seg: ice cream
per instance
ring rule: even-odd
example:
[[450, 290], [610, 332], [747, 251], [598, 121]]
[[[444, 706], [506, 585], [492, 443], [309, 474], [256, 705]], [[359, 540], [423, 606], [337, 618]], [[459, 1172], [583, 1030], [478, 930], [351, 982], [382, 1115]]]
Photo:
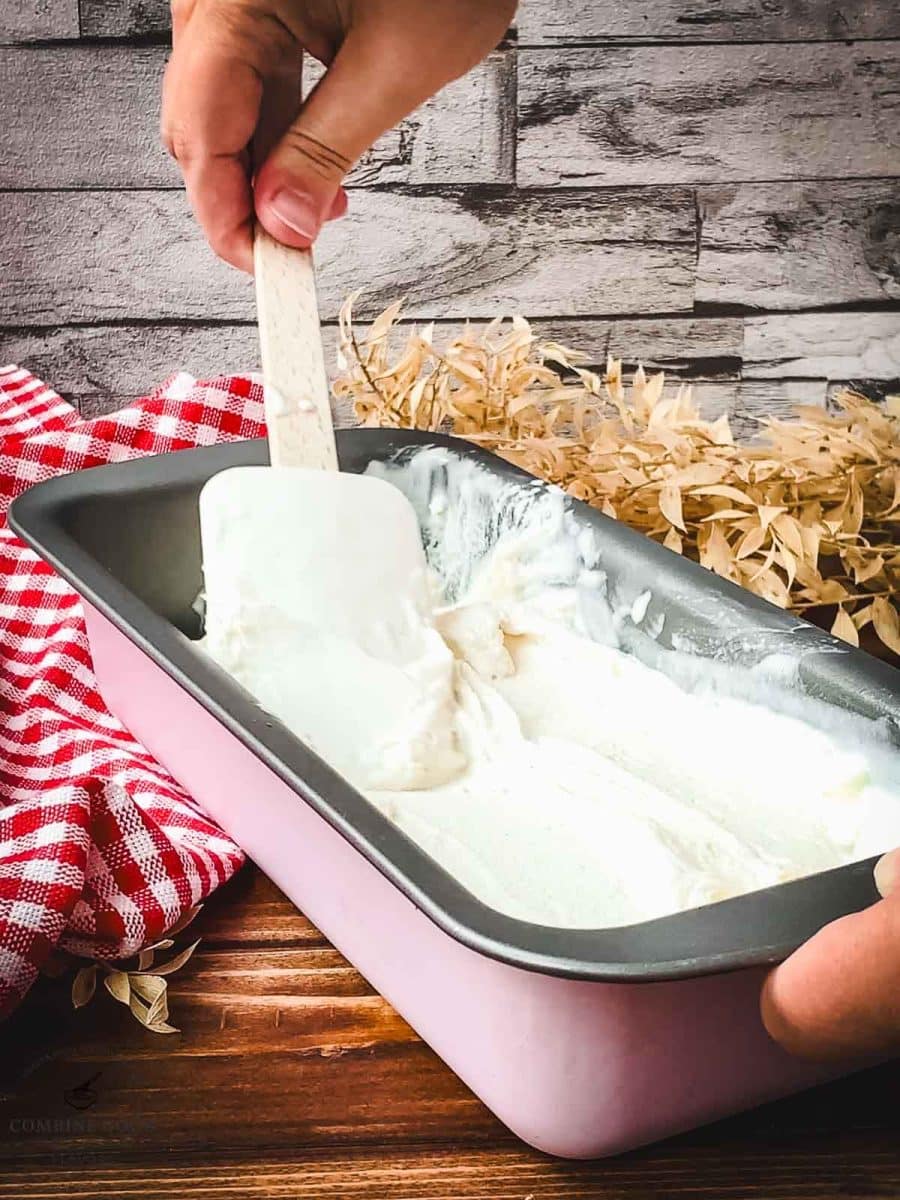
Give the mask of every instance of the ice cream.
[[[839, 715], [795, 698], [792, 713], [745, 698], [737, 668], [723, 689], [720, 675], [694, 670], [690, 687], [622, 651], [616, 635], [617, 613], [585, 622], [585, 598], [603, 599], [599, 547], [572, 521], [562, 493], [508, 483], [444, 452], [428, 450], [399, 464], [371, 468], [384, 484], [396, 533], [390, 553], [373, 555], [364, 524], [348, 529], [342, 513], [307, 542], [302, 526], [303, 482], [281, 508], [271, 508], [266, 469], [246, 469], [236, 488], [222, 475], [206, 486], [201, 503], [207, 607], [205, 649], [259, 701], [355, 783], [381, 811], [483, 901], [510, 915], [554, 926], [598, 927], [633, 923], [820, 871], [900, 844], [900, 762], [877, 728], [844, 730]], [[628, 617], [643, 619], [646, 599]]]
[[454, 728], [455, 659], [434, 626], [431, 582], [413, 509], [399, 490], [377, 480], [297, 468], [244, 467], [222, 472], [205, 485], [200, 502], [205, 590], [205, 649], [263, 705], [359, 787], [429, 787], [459, 772], [463, 765]]

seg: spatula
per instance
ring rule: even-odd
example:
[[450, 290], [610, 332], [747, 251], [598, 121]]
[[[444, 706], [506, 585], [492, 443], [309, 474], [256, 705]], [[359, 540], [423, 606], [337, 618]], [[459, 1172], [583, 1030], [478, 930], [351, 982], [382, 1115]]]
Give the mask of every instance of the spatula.
[[261, 355], [264, 381], [264, 404], [272, 466], [298, 466], [330, 470], [338, 469], [316, 294], [312, 252], [284, 246], [271, 237], [261, 226], [257, 226], [254, 242], [254, 260]]
[[[318, 593], [326, 598], [318, 619], [329, 619], [346, 633], [361, 622], [394, 623], [392, 616], [415, 595], [414, 610], [423, 604], [425, 564], [415, 513], [409, 501], [392, 486], [377, 478], [339, 473], [320, 328], [311, 251], [286, 247], [258, 226], [254, 246], [256, 289], [264, 384], [264, 399], [271, 468], [241, 468], [225, 473], [237, 479], [228, 490], [256, 509], [257, 544], [249, 550], [255, 568], [284, 589], [287, 575], [294, 571], [292, 607], [305, 610]], [[261, 547], [274, 559], [270, 572], [265, 570]]]
[[260, 703], [361, 786], [379, 779], [400, 788], [429, 784], [461, 769], [453, 728], [453, 658], [434, 627], [426, 562], [414, 508], [398, 489], [378, 478], [339, 472], [320, 333], [311, 253], [282, 246], [260, 229], [255, 238], [255, 271], [271, 467], [234, 467], [210, 479], [200, 496], [207, 649], [251, 691]]

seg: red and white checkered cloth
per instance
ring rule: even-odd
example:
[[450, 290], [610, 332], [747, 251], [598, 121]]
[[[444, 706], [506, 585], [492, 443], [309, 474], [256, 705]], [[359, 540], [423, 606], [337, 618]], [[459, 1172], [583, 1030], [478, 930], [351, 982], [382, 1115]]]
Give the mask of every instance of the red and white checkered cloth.
[[246, 378], [226, 378], [201, 384], [182, 374], [148, 397], [115, 414], [87, 421], [27, 370], [0, 368], [0, 1019], [20, 1002], [55, 945], [78, 955], [119, 959], [160, 938], [189, 907], [203, 900], [239, 867], [244, 856], [225, 834], [201, 814], [181, 788], [105, 708], [94, 679], [79, 599], [74, 591], [7, 529], [6, 514], [10, 501], [28, 486], [57, 474], [146, 455], [259, 436], [264, 432], [261, 387]]

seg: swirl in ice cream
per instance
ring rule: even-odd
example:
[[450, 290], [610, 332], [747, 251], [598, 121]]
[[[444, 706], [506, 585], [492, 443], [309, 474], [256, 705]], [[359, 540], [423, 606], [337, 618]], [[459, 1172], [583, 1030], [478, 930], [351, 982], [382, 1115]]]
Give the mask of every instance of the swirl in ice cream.
[[[690, 686], [622, 650], [615, 633], [617, 616], [604, 601], [599, 548], [570, 518], [566, 498], [552, 489], [511, 483], [441, 450], [424, 450], [397, 464], [375, 466], [397, 534], [375, 557], [357, 513], [335, 511], [333, 526], [304, 535], [302, 471], [286, 491], [269, 468], [247, 468], [212, 479], [201, 500], [206, 596], [206, 650], [273, 714], [352, 781], [379, 809], [480, 899], [511, 916], [559, 927], [606, 927], [633, 923], [748, 892], [878, 853], [900, 842], [900, 761], [875, 724], [846, 717], [813, 700], [760, 702], [759, 671], [746, 689], [747, 670], [686, 672]], [[645, 597], [627, 619], [644, 618]]]

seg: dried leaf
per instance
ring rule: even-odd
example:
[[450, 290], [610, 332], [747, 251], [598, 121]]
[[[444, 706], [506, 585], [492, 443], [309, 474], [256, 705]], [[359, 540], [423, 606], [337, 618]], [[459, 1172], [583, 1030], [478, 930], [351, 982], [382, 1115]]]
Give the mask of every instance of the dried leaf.
[[883, 643], [895, 653], [900, 654], [900, 615], [892, 603], [885, 597], [876, 597], [872, 605], [872, 619], [876, 634]]
[[844, 608], [839, 607], [831, 629], [831, 633], [854, 646], [859, 646], [859, 637], [857, 627], [854, 621]]
[[780, 538], [792, 553], [801, 559], [804, 555], [804, 545], [800, 530], [799, 523], [792, 517], [786, 513], [778, 516], [772, 521], [772, 528], [776, 531]]
[[758, 515], [760, 523], [763, 529], [767, 529], [774, 519], [788, 510], [782, 506], [772, 506], [763, 504], [758, 507]]
[[466, 438], [566, 490], [570, 494], [782, 606], [799, 610], [838, 605], [857, 630], [872, 620], [886, 645], [895, 643], [896, 598], [900, 586], [900, 401], [889, 399], [880, 405], [850, 390], [838, 395], [831, 409], [810, 405], [796, 408], [791, 419], [765, 418], [755, 441], [736, 445], [726, 415], [710, 423], [702, 417], [687, 386], [668, 388], [661, 372], [649, 377], [640, 366], [628, 384], [620, 361], [609, 356], [602, 374], [581, 365], [588, 357], [571, 347], [538, 340], [523, 317], [493, 321], [479, 332], [468, 326], [441, 349], [432, 328], [399, 330], [400, 305], [391, 305], [362, 336], [353, 329], [352, 296], [339, 311], [340, 351], [346, 364], [334, 385], [334, 396], [352, 403], [362, 425], [444, 430]]
[[701, 518], [703, 522], [718, 521], [727, 521], [731, 522], [743, 520], [747, 515], [741, 510], [731, 509], [719, 509]]
[[73, 981], [71, 995], [73, 1007], [77, 1009], [86, 1005], [92, 999], [96, 988], [97, 964], [81, 967], [76, 974]]
[[682, 532], [686, 532], [683, 516], [681, 490], [673, 484], [665, 484], [660, 492], [659, 501], [659, 508], [661, 513], [671, 525]]
[[373, 323], [366, 338], [367, 343], [377, 342], [385, 336], [398, 318], [403, 305], [402, 298], [388, 306]]
[[749, 530], [743, 537], [736, 548], [735, 553], [736, 560], [740, 560], [756, 553], [763, 545], [767, 538], [767, 531], [761, 525]]
[[884, 570], [885, 564], [885, 558], [880, 554], [876, 554], [870, 558], [867, 562], [863, 562], [860, 566], [854, 568], [854, 581], [858, 584], [865, 583], [879, 575]]
[[156, 974], [160, 976], [166, 976], [178, 970], [187, 963], [199, 944], [200, 939], [198, 939], [171, 959], [164, 963], [157, 965], [156, 970]]
[[151, 1032], [163, 1034], [177, 1033], [181, 1031], [164, 1021], [158, 1021], [146, 1024], [146, 1026]]
[[128, 1003], [132, 1014], [142, 1025], [147, 1025], [149, 1021], [150, 1006], [138, 996], [131, 992]]
[[166, 981], [158, 975], [152, 974], [132, 973], [128, 975], [132, 991], [150, 1005], [166, 990]]
[[128, 975], [125, 972], [113, 969], [104, 979], [104, 985], [111, 995], [121, 1003], [128, 1005], [131, 998], [131, 989]]
[[857, 630], [861, 630], [872, 621], [873, 615], [873, 604], [868, 604], [855, 610], [852, 614], [852, 619]]
[[150, 1026], [160, 1022], [164, 1022], [168, 1016], [168, 1003], [167, 990], [164, 985], [160, 992], [151, 1003], [147, 1018], [147, 1025]]
[[756, 508], [756, 501], [746, 492], [731, 485], [719, 484], [720, 485], [703, 486], [691, 489], [691, 495], [698, 496], [713, 496], [728, 499]]
[[839, 580], [829, 579], [823, 581], [817, 592], [817, 603], [824, 606], [835, 604], [842, 604], [851, 599], [851, 595], [843, 584]]

